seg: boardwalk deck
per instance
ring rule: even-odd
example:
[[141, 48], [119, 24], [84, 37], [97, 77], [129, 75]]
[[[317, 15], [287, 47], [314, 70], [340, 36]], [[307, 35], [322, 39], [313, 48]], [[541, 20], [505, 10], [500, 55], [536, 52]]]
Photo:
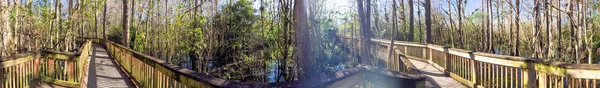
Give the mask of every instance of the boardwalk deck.
[[426, 81], [427, 79], [426, 86], [429, 88], [469, 88], [456, 80], [450, 77], [443, 72], [436, 68], [432, 65], [428, 63], [415, 60], [409, 59], [412, 64], [420, 70], [420, 72], [427, 76]]
[[135, 87], [131, 81], [123, 71], [117, 64], [107, 53], [108, 53], [105, 48], [104, 48], [100, 45], [94, 44], [93, 47], [93, 53], [89, 64], [90, 66], [88, 78], [88, 88], [128, 88]]
[[[109, 55], [108, 57], [108, 53], [105, 48], [100, 45], [96, 44], [93, 44], [92, 54], [90, 60], [88, 73], [87, 80], [88, 84], [87, 85], [88, 88], [132, 88], [136, 86], [131, 82], [131, 80], [130, 79], [117, 64]], [[63, 88], [63, 87], [46, 83], [42, 83], [37, 87], [42, 88]]]
[[[441, 71], [432, 65], [426, 62], [419, 61], [417, 60], [409, 59], [412, 64], [422, 73], [426, 76], [426, 88], [469, 88], [468, 86], [464, 85], [456, 80], [450, 77], [442, 71]], [[377, 48], [377, 57], [382, 60], [387, 61], [386, 57], [387, 58], [389, 53], [387, 48]]]

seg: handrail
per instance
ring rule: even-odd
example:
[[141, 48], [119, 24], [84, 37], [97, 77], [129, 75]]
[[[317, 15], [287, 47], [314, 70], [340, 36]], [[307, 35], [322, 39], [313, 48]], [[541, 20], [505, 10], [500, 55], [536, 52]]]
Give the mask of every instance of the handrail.
[[[305, 87], [309, 88], [320, 87], [337, 87], [346, 86], [351, 87], [362, 84], [361, 82], [369, 82], [374, 84], [379, 83], [385, 83], [383, 82], [372, 82], [383, 78], [389, 80], [388, 82], [397, 82], [391, 84], [400, 84], [394, 86], [407, 87], [424, 87], [425, 83], [425, 77], [421, 75], [418, 76], [375, 68], [360, 65], [356, 67], [347, 69], [337, 72], [335, 77], [327, 78], [321, 78], [288, 82], [278, 83], [251, 83], [228, 80], [218, 78], [170, 64], [164, 61], [127, 48], [119, 44], [117, 44], [111, 41], [102, 40], [108, 51], [110, 56], [115, 59], [120, 66], [128, 73], [131, 74], [133, 81], [141, 87], [187, 87], [198, 88], [221, 87], [233, 87], [237, 88], [240, 87], [244, 88], [253, 87]], [[373, 78], [380, 78], [378, 79], [371, 79]]]
[[2, 62], [0, 68], [0, 87], [7, 88], [23, 88], [32, 87], [36, 85], [42, 81], [50, 83], [67, 87], [81, 87], [81, 85], [86, 85], [82, 81], [85, 75], [87, 60], [91, 46], [91, 42], [87, 41], [80, 49], [81, 49], [79, 53], [62, 52], [54, 51], [40, 50], [42, 51], [34, 51], [0, 59]]
[[[424, 60], [429, 63], [442, 70], [451, 77], [468, 86], [473, 87], [534, 87], [545, 88], [550, 87], [554, 88], [559, 87], [578, 87], [593, 88], [600, 87], [600, 64], [570, 64], [561, 62], [545, 61], [533, 58], [527, 58], [503, 55], [499, 55], [452, 48], [429, 44], [419, 44], [399, 42], [394, 44], [401, 50], [404, 49], [410, 59]], [[372, 39], [372, 41], [380, 43], [390, 43], [386, 40], [382, 39]], [[424, 47], [421, 45], [427, 45]]]

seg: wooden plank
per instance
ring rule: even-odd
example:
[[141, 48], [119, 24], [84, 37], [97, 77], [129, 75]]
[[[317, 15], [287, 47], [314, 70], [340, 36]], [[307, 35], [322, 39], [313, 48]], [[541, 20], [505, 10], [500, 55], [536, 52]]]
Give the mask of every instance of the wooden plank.
[[5, 61], [2, 62], [1, 68], [9, 67], [23, 63], [24, 63], [31, 60], [35, 59], [33, 55], [28, 55], [30, 56], [27, 56], [11, 60]]
[[478, 62], [474, 60], [470, 60], [470, 69], [472, 70], [471, 74], [472, 76], [471, 78], [473, 79], [471, 79], [474, 85], [475, 86], [480, 85], [479, 81], [477, 80], [478, 76], [477, 75], [479, 72], [477, 68], [476, 68], [479, 64]]
[[534, 65], [535, 69], [534, 70], [548, 74], [553, 75], [561, 76], [563, 77], [567, 76], [566, 71], [566, 69], [556, 66], [543, 64], [544, 63], [534, 63], [535, 67]]
[[4, 87], [7, 88], [16, 88], [14, 85], [15, 79], [14, 81], [15, 77], [14, 78], [15, 71], [14, 70], [15, 66], [11, 66], [10, 68], [9, 66], [8, 73], [9, 71], [7, 78], [9, 79], [8, 82], [8, 87]]
[[475, 58], [473, 59], [483, 62], [490, 63], [498, 65], [514, 67], [521, 68], [526, 68], [527, 64], [526, 65], [525, 61], [520, 61], [510, 60], [504, 59], [494, 58], [483, 56], [476, 55], [474, 56]]
[[[34, 67], [33, 72], [33, 76], [34, 74], [33, 78], [36, 79], [37, 79], [39, 75], [39, 71], [40, 67], [39, 64], [40, 66], [40, 59], [36, 59], [34, 60], [34, 64], [33, 69]], [[0, 70], [1, 72], [1, 68]], [[1, 80], [1, 76], [0, 78]]]
[[62, 59], [67, 60], [72, 58], [68, 58], [71, 57], [69, 55], [54, 53], [47, 53], [43, 55], [45, 56], [43, 57], [48, 57], [56, 59]]
[[593, 79], [600, 79], [600, 70], [590, 70], [574, 69], [565, 69], [566, 73], [569, 77], [576, 78]]
[[66, 69], [67, 73], [67, 81], [72, 82], [74, 82], [75, 78], [74, 80], [75, 76], [74, 78], [75, 71], [74, 73], [75, 70], [74, 65], [74, 61], [68, 60], [70, 61], [66, 61], [67, 63], [67, 71]]
[[80, 84], [76, 82], [71, 82], [62, 80], [58, 80], [50, 77], [43, 76], [41, 77], [44, 82], [55, 84], [60, 86], [71, 87], [73, 88], [78, 86]]
[[449, 76], [453, 78], [461, 83], [463, 83], [463, 84], [473, 88], [474, 86], [474, 84], [466, 79], [463, 78], [458, 75], [453, 73], [449, 73]]
[[16, 87], [21, 88], [22, 88], [22, 87], [24, 83], [24, 79], [23, 81], [24, 76], [23, 75], [25, 71], [23, 69], [24, 63], [27, 63], [25, 62], [23, 63], [21, 63], [17, 65], [16, 66], [17, 69], [15, 70], [17, 71], [16, 76], [17, 82], [16, 80], [17, 84], [16, 82]]
[[5, 69], [4, 68], [0, 68], [0, 87], [2, 87], [7, 88], [4, 86], [6, 81], [4, 80], [5, 76], [4, 78], [5, 73]]

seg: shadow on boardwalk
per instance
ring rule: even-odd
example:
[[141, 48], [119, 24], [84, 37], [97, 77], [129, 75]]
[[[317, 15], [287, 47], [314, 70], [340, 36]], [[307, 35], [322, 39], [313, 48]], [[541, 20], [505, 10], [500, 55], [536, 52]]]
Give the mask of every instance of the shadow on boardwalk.
[[100, 45], [94, 44], [93, 47], [93, 51], [89, 65], [90, 67], [88, 75], [88, 83], [87, 87], [90, 88], [99, 88], [97, 87], [104, 88], [130, 88], [135, 87], [135, 86], [120, 67], [117, 64], [108, 54], [106, 50]]

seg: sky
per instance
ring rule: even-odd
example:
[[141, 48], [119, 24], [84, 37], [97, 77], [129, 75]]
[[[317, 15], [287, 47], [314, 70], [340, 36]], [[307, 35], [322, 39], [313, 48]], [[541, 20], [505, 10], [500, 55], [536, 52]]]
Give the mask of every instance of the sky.
[[[349, 7], [352, 6], [356, 6], [355, 1], [357, 0], [327, 0], [327, 8], [333, 11], [340, 11], [341, 13], [345, 13], [347, 12]], [[481, 4], [481, 0], [467, 0], [467, 4], [465, 10], [466, 15], [468, 15], [477, 9], [480, 8]], [[448, 7], [445, 5], [447, 5], [445, 0], [432, 0], [432, 8], [435, 7]], [[390, 6], [391, 4], [391, 2], [384, 2], [380, 3], [376, 3], [381, 5]], [[444, 5], [442, 6], [433, 6], [435, 5]], [[415, 9], [416, 7], [417, 9], [416, 5], [415, 3]], [[416, 13], [416, 9], [415, 10], [415, 15]], [[419, 0], [414, 0], [417, 1]], [[385, 0], [387, 1], [389, 0]]]

